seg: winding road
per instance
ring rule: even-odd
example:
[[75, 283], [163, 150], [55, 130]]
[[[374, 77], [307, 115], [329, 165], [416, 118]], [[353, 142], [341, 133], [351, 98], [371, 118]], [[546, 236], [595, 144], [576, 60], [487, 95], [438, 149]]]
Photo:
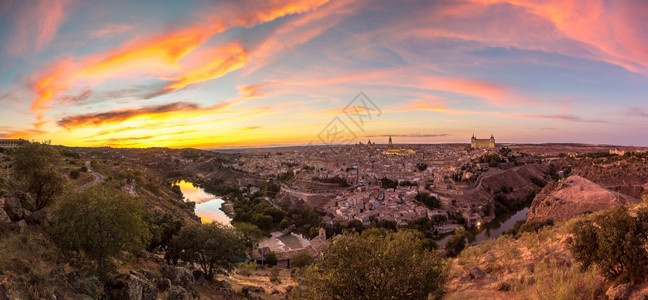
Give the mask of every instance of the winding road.
[[90, 161], [86, 161], [85, 164], [86, 167], [90, 173], [94, 176], [94, 180], [93, 181], [82, 186], [77, 189], [79, 190], [83, 190], [94, 185], [98, 183], [104, 179], [104, 176], [101, 174], [96, 172], [91, 169], [91, 163]]

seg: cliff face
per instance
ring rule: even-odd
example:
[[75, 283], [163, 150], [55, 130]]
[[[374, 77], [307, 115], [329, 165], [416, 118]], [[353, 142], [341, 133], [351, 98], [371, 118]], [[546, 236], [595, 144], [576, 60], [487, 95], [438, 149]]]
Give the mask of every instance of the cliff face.
[[601, 187], [601, 186], [577, 175], [573, 175], [559, 182], [551, 182], [535, 197], [527, 214], [526, 221], [534, 221], [555, 220], [553, 221], [567, 220], [589, 211], [594, 211], [607, 209], [611, 207], [631, 202], [638, 202], [639, 200]]

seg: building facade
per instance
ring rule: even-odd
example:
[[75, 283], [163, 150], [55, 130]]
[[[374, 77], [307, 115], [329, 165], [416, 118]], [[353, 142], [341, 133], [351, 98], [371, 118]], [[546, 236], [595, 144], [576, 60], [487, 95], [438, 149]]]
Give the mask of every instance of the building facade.
[[471, 148], [476, 149], [490, 149], [495, 148], [495, 140], [493, 135], [491, 135], [490, 139], [478, 139], [473, 135], [471, 139]]
[[16, 148], [20, 147], [24, 144], [29, 142], [23, 139], [0, 139], [0, 148]]

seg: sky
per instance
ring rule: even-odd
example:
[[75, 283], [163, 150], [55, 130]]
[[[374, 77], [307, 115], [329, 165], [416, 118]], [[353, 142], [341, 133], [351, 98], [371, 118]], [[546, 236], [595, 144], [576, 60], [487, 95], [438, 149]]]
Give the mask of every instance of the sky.
[[152, 147], [192, 147], [201, 148], [367, 142], [386, 143], [390, 134], [395, 143], [468, 143], [471, 135], [487, 139], [492, 133], [498, 143], [531, 143], [564, 142], [648, 146], [648, 0], [515, 0], [375, 1], [369, 0], [161, 1], [0, 0], [0, 138], [21, 138], [71, 146]]

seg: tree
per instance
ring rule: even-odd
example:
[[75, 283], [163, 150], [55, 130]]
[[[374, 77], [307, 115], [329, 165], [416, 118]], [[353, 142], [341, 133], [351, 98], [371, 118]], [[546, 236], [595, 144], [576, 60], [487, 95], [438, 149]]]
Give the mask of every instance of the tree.
[[648, 223], [648, 213], [645, 209], [639, 210], [637, 218], [630, 216], [624, 207], [617, 207], [598, 217], [593, 221], [581, 221], [573, 228], [573, 236], [569, 243], [569, 247], [575, 259], [580, 262], [583, 269], [587, 269], [592, 265], [597, 265], [609, 280], [618, 278], [623, 281], [629, 281], [633, 283], [641, 282], [644, 278], [648, 261], [648, 254], [645, 247], [647, 241]]
[[32, 143], [27, 143], [16, 151], [14, 167], [15, 171], [15, 176], [26, 185], [26, 190], [34, 195], [37, 209], [43, 208], [55, 197], [62, 193], [67, 183], [67, 177], [56, 170], [63, 160], [61, 154], [49, 144], [34, 142]]
[[316, 298], [345, 299], [410, 299], [441, 298], [447, 280], [449, 266], [437, 252], [427, 250], [416, 232], [408, 230], [402, 230], [395, 233], [386, 230], [376, 229], [370, 229], [360, 234], [345, 234], [334, 239], [316, 268], [307, 273], [307, 284], [309, 288], [304, 293], [313, 293], [312, 297]]
[[114, 190], [101, 186], [95, 186], [79, 192], [71, 194], [63, 198], [55, 211], [54, 220], [51, 232], [58, 245], [65, 250], [82, 251], [97, 263], [97, 271], [103, 275], [108, 275], [109, 259], [120, 254], [123, 249], [135, 253], [142, 249], [149, 236], [146, 224], [143, 219], [142, 207], [140, 202], [135, 198], [118, 190]]
[[151, 234], [151, 238], [146, 248], [151, 252], [159, 249], [166, 252], [172, 240], [173, 236], [177, 235], [184, 225], [184, 220], [169, 213], [162, 213], [155, 211], [155, 212], [146, 216], [146, 220]]
[[238, 262], [239, 258], [244, 257], [245, 253], [245, 244], [243, 235], [235, 228], [230, 226], [226, 227], [220, 223], [214, 222], [207, 224], [194, 224], [188, 225], [182, 228], [177, 236], [173, 239], [172, 243], [179, 258], [188, 263], [194, 263], [198, 264], [209, 280], [213, 279], [216, 274], [220, 273], [225, 274], [233, 269]]
[[461, 232], [457, 231], [452, 237], [450, 237], [446, 243], [445, 248], [446, 252], [449, 257], [455, 257], [461, 253], [465, 247], [466, 246], [466, 242], [465, 235]]
[[293, 267], [302, 268], [310, 265], [314, 262], [314, 258], [309, 254], [306, 252], [301, 252], [297, 254], [296, 254], [291, 257], [290, 263], [291, 267]]
[[264, 255], [265, 263], [271, 266], [276, 266], [278, 262], [277, 256], [275, 252], [269, 252]]

